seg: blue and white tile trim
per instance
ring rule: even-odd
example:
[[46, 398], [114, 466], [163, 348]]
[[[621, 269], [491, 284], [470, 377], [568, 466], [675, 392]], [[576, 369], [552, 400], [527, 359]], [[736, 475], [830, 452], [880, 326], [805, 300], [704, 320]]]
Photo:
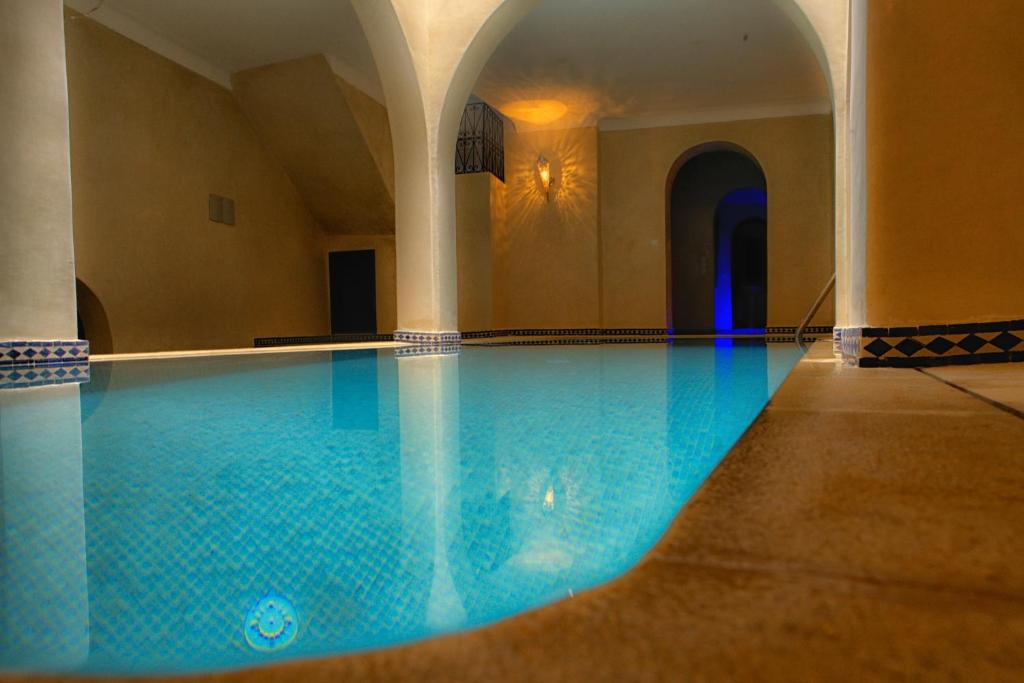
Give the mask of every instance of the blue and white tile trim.
[[42, 366], [87, 361], [89, 354], [89, 342], [85, 340], [32, 340], [28, 341], [12, 340], [10, 341], [0, 341], [0, 366], [5, 368], [12, 365], [25, 366]]
[[0, 388], [13, 388], [88, 381], [89, 373], [88, 365], [89, 349], [89, 342], [85, 340], [0, 340]]
[[413, 344], [425, 344], [434, 346], [453, 345], [461, 344], [462, 338], [461, 333], [457, 331], [445, 332], [433, 332], [405, 331], [399, 330], [394, 333], [393, 337], [395, 342], [401, 342]]
[[20, 389], [34, 387], [73, 383], [88, 383], [90, 378], [90, 367], [87, 360], [79, 360], [75, 362], [61, 363], [50, 365], [24, 365], [26, 364], [0, 366], [0, 390], [11, 389]]
[[858, 327], [842, 328], [837, 327], [834, 331], [833, 336], [833, 350], [835, 355], [841, 358], [846, 363], [852, 365], [857, 365], [860, 352], [862, 329]]

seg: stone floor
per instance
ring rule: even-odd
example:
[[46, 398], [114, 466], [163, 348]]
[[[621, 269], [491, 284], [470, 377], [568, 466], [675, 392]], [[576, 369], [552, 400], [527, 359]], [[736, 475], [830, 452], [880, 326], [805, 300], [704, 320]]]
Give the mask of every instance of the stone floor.
[[1024, 420], [1014, 410], [1024, 404], [1024, 366], [914, 370], [850, 368], [832, 361], [827, 344], [818, 343], [795, 370], [759, 418], [677, 518], [664, 538], [636, 568], [612, 583], [484, 629], [372, 653], [208, 676], [209, 681], [596, 681], [1024, 681]]
[[1011, 364], [960, 366], [952, 366], [927, 369], [927, 373], [972, 394], [1001, 404], [1006, 408], [1011, 408], [1024, 418], [1024, 363]]

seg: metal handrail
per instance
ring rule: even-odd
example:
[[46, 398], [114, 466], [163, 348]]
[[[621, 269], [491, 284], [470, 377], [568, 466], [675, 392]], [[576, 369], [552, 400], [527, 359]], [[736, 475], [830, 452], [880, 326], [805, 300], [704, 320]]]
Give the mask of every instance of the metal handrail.
[[834, 272], [830, 279], [815, 301], [813, 305], [796, 330], [794, 336], [796, 343], [802, 346], [803, 333], [835, 285], [836, 275]]

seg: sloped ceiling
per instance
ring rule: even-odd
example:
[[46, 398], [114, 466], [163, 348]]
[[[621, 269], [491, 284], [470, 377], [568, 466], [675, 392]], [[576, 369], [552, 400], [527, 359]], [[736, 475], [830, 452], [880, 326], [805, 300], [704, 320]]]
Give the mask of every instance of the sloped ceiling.
[[[773, 0], [543, 0], [505, 39], [482, 72], [474, 93], [503, 110], [523, 100], [554, 100], [565, 105], [565, 113], [544, 125], [513, 119], [520, 128], [564, 128], [588, 124], [614, 128], [829, 111], [828, 85], [809, 46]], [[370, 49], [349, 0], [65, 0], [83, 13], [97, 7], [93, 18], [130, 21], [194, 54], [215, 73], [223, 74], [321, 53], [340, 77], [382, 103], [383, 95]]]

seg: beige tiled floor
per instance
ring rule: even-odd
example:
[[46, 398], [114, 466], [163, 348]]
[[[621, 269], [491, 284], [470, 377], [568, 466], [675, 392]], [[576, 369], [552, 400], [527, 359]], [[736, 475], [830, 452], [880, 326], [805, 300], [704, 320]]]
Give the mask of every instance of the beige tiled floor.
[[951, 366], [928, 369], [926, 372], [974, 393], [1009, 406], [1019, 412], [1024, 412], [1024, 363], [1015, 363], [1011, 364], [1001, 364], [966, 366]]
[[[205, 677], [212, 681], [585, 681], [1007, 681], [1024, 679], [1024, 421], [918, 371], [849, 368], [830, 361], [826, 344], [818, 344], [788, 379], [760, 417], [676, 519], [664, 538], [636, 568], [612, 583], [487, 628], [377, 652]], [[1018, 391], [1020, 375], [994, 368], [989, 372], [955, 377], [980, 389]]]

